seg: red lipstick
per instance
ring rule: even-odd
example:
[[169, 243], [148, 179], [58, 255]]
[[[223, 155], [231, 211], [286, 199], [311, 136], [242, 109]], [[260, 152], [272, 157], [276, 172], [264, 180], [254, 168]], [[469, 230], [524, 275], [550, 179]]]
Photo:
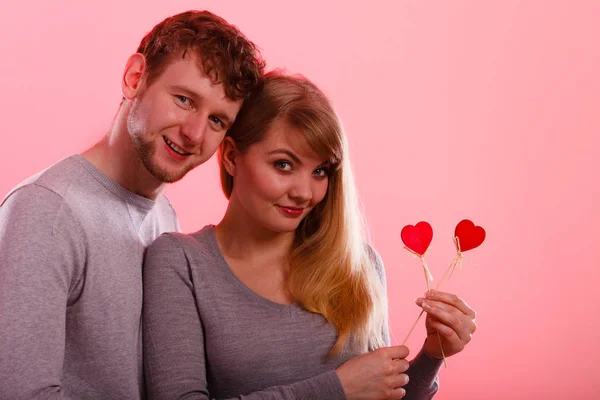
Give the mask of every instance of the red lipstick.
[[291, 217], [296, 218], [302, 215], [303, 211], [303, 208], [293, 207], [278, 206], [278, 208], [287, 216]]

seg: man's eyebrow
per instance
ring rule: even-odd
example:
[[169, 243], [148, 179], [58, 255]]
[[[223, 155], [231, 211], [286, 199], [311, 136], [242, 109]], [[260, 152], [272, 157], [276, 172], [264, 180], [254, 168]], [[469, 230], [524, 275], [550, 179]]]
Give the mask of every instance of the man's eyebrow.
[[194, 98], [192, 99], [197, 99], [201, 97], [199, 93], [196, 92], [189, 88], [179, 85], [174, 85], [173, 84], [172, 89], [176, 91], [181, 92], [189, 97]]
[[277, 149], [272, 151], [268, 153], [269, 155], [276, 154], [284, 154], [288, 156], [295, 162], [299, 164], [302, 164], [301, 160], [292, 152], [290, 150], [281, 148], [282, 149]]
[[218, 113], [213, 113], [212, 115], [218, 118], [228, 127], [230, 127], [231, 126], [233, 122], [231, 118], [227, 115], [226, 114], [221, 112], [216, 112]]
[[[172, 86], [174, 91], [178, 91], [196, 101], [202, 97], [200, 94], [186, 87], [179, 85]], [[228, 127], [232, 125], [236, 117], [231, 117], [224, 112], [220, 112], [212, 113], [211, 115], [218, 118]]]

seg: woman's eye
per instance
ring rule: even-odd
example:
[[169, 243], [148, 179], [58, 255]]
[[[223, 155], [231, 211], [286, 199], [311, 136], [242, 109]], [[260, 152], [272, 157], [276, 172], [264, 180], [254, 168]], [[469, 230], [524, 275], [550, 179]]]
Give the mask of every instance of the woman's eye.
[[290, 162], [281, 160], [280, 161], [276, 161], [274, 164], [275, 167], [283, 171], [289, 171], [292, 169], [292, 165]]
[[326, 168], [319, 168], [314, 171], [314, 175], [318, 176], [319, 177], [325, 177], [329, 176], [329, 170]]

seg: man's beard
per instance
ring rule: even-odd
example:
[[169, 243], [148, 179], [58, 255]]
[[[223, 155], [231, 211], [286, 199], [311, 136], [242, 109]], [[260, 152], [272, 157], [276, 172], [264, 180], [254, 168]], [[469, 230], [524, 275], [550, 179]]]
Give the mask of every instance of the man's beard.
[[170, 172], [161, 168], [155, 160], [155, 156], [157, 151], [156, 142], [143, 140], [147, 135], [145, 124], [140, 122], [138, 103], [133, 105], [127, 120], [127, 127], [134, 147], [138, 155], [144, 166], [151, 175], [158, 180], [165, 183], [172, 183], [180, 180], [195, 166], [187, 165], [178, 171], [174, 172]]

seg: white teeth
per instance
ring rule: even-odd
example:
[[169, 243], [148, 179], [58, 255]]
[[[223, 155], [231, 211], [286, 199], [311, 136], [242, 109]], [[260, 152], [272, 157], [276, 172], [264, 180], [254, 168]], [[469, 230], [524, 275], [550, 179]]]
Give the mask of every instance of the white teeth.
[[174, 144], [174, 143], [167, 138], [165, 137], [164, 139], [168, 146], [176, 152], [182, 155], [190, 155], [190, 153], [187, 153]]

